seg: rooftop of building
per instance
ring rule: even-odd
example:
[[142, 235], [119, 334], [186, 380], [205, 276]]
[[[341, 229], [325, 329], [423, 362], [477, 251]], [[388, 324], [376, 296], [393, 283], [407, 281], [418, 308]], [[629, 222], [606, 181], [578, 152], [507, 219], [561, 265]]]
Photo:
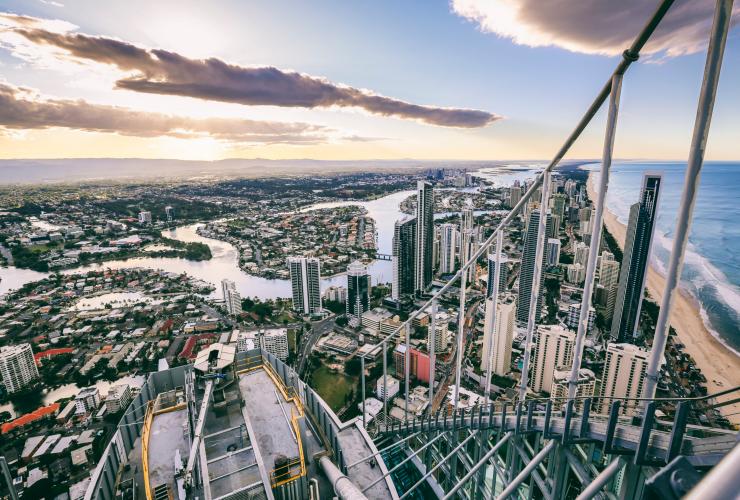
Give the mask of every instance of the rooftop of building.
[[[333, 491], [333, 486], [320, 471], [319, 458], [327, 455], [339, 464], [347, 464], [377, 452], [372, 440], [355, 418], [342, 424], [325, 403], [286, 366], [272, 356], [258, 349], [245, 353], [236, 353], [227, 364], [215, 361], [230, 357], [225, 345], [213, 344], [198, 354], [206, 368], [183, 366], [151, 374], [142, 391], [129, 406], [119, 427], [129, 463], [136, 466], [128, 469], [128, 477], [136, 476], [137, 496], [145, 499], [147, 487], [153, 498], [166, 494], [177, 499], [184, 490], [192, 497], [220, 499], [238, 492], [268, 498], [281, 494], [307, 490], [309, 479], [317, 479], [322, 495]], [[351, 468], [346, 474], [360, 489], [379, 479], [366, 493], [371, 498], [391, 498], [392, 481], [381, 479], [386, 468], [364, 463]], [[110, 445], [93, 477], [90, 488], [108, 488], [100, 479], [107, 465], [106, 458], [111, 452]], [[127, 422], [143, 421], [140, 439]], [[201, 464], [191, 469], [188, 465], [191, 461]]]

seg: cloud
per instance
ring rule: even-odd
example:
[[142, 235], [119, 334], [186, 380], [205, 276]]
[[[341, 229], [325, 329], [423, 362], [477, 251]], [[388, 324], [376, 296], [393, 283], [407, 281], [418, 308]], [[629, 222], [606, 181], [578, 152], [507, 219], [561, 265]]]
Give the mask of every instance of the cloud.
[[[613, 56], [620, 54], [627, 48], [657, 8], [658, 0], [451, 0], [451, 9], [457, 14], [478, 24], [482, 31], [495, 34], [519, 44], [533, 47], [554, 46], [575, 52]], [[716, 2], [712, 0], [677, 0], [667, 14], [643, 51], [644, 54], [657, 54], [673, 57], [697, 52], [706, 47]], [[735, 6], [733, 24], [737, 24], [740, 11], [740, 6]]]
[[217, 58], [192, 59], [171, 51], [156, 49], [145, 49], [124, 41], [78, 33], [54, 31], [26, 23], [5, 29], [39, 46], [45, 46], [60, 50], [67, 57], [111, 65], [127, 74], [115, 83], [118, 88], [145, 93], [184, 96], [207, 100], [252, 105], [311, 108], [359, 108], [373, 114], [415, 120], [438, 126], [469, 128], [483, 127], [501, 118], [495, 114], [481, 110], [439, 107], [414, 104], [376, 94], [369, 91], [331, 82], [327, 79], [271, 67], [246, 67], [228, 63]]
[[[246, 144], [315, 144], [328, 142], [334, 134], [333, 130], [323, 126], [300, 123], [288, 123], [220, 118], [193, 118], [134, 110], [127, 108], [95, 104], [82, 100], [43, 98], [30, 89], [14, 86], [0, 82], [0, 131], [44, 129], [57, 127], [92, 132], [116, 133], [121, 135], [141, 137], [211, 138], [228, 142]], [[347, 140], [356, 140], [353, 135]]]

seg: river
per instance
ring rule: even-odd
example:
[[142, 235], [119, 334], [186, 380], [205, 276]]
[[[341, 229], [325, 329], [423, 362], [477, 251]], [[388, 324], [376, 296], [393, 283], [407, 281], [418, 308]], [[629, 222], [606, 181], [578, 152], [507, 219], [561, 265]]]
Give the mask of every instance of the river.
[[[211, 297], [220, 297], [220, 282], [224, 277], [234, 281], [241, 296], [265, 299], [291, 296], [291, 286], [288, 280], [268, 279], [247, 274], [238, 267], [238, 250], [229, 243], [197, 235], [197, 228], [202, 224], [192, 224], [163, 231], [164, 236], [186, 242], [199, 242], [207, 244], [211, 248], [212, 258], [206, 261], [192, 261], [180, 258], [162, 257], [141, 257], [103, 262], [64, 270], [65, 274], [79, 273], [106, 268], [115, 269], [138, 267], [164, 270], [169, 272], [184, 273], [215, 285]], [[390, 194], [371, 201], [347, 201], [319, 203], [303, 208], [302, 211], [353, 205], [364, 207], [376, 223], [378, 253], [391, 254], [395, 222], [406, 215], [399, 208], [400, 203], [408, 197], [416, 193], [413, 189]], [[48, 274], [14, 267], [0, 267], [0, 295], [34, 281], [42, 279]], [[530, 177], [534, 174], [531, 169], [519, 167], [486, 168], [478, 172], [481, 176], [500, 185]], [[376, 260], [368, 266], [374, 284], [391, 282], [392, 278], [392, 262], [384, 260]], [[322, 289], [346, 283], [346, 279], [342, 274], [322, 279]], [[474, 192], [478, 188], [463, 188], [459, 191]], [[38, 227], [45, 223], [40, 221], [33, 224]], [[442, 213], [435, 216], [442, 217], [450, 213]]]
[[[238, 252], [234, 246], [229, 243], [197, 235], [197, 228], [203, 224], [191, 224], [162, 232], [165, 237], [187, 242], [199, 242], [207, 244], [211, 248], [212, 258], [206, 261], [192, 261], [178, 258], [162, 257], [140, 257], [123, 260], [116, 260], [64, 270], [65, 274], [80, 273], [105, 268], [116, 269], [138, 267], [157, 269], [178, 273], [184, 273], [213, 284], [217, 289], [210, 295], [216, 297], [220, 296], [220, 280], [227, 277], [235, 282], [238, 290], [243, 297], [257, 297], [263, 299], [283, 297], [291, 297], [291, 288], [289, 280], [268, 279], [251, 275], [241, 270], [238, 265]], [[349, 201], [320, 203], [304, 208], [303, 211], [352, 205], [358, 205], [366, 209], [369, 217], [373, 218], [378, 235], [378, 252], [391, 254], [394, 224], [396, 220], [404, 216], [398, 205], [415, 191], [401, 191], [370, 201]], [[29, 282], [44, 278], [48, 274], [14, 267], [0, 267], [0, 294], [16, 289]], [[369, 268], [374, 283], [389, 282], [392, 278], [392, 262], [379, 260], [372, 263]], [[345, 283], [345, 276], [339, 275], [322, 279], [322, 288]]]

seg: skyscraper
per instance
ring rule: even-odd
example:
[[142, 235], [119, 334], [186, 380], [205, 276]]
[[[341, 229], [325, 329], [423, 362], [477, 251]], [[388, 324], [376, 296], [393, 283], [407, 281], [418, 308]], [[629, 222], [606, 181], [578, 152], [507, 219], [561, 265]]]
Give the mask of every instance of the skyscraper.
[[547, 266], [551, 267], [558, 265], [560, 257], [561, 246], [561, 242], [559, 238], [547, 238]]
[[415, 254], [416, 232], [416, 219], [412, 217], [406, 217], [396, 222], [394, 230], [392, 255], [393, 277], [391, 296], [394, 300], [398, 300], [401, 296], [413, 294], [415, 290]]
[[620, 265], [614, 258], [610, 252], [604, 251], [601, 256], [599, 270], [599, 284], [604, 288], [604, 300], [602, 304], [604, 307], [604, 313], [606, 318], [611, 319], [613, 316], [618, 287], [618, 281]]
[[241, 297], [236, 288], [235, 283], [231, 280], [223, 279], [221, 283], [222, 287], [223, 298], [226, 309], [229, 314], [234, 316], [242, 313]]
[[456, 261], [458, 234], [457, 228], [454, 224], [448, 223], [440, 225], [440, 266], [439, 270], [440, 274], [447, 274], [454, 273], [456, 269]]
[[415, 264], [415, 293], [423, 293], [432, 281], [433, 265], [434, 211], [434, 199], [433, 188], [430, 183], [423, 181], [418, 181], [417, 188], [417, 200], [416, 215], [417, 225], [416, 229]]
[[656, 220], [661, 178], [660, 174], [644, 174], [640, 202], [631, 205], [623, 258], [620, 273], [619, 283], [610, 333], [611, 339], [616, 342], [631, 341], [638, 325], [647, 269]]
[[553, 216], [558, 216], [562, 222], [565, 214], [565, 209], [567, 201], [567, 196], [561, 193], [559, 193], [552, 196], [550, 200], [551, 209]]
[[[517, 302], [517, 321], [527, 322], [529, 315], [532, 288], [532, 284], [534, 279], [535, 263], [537, 244], [537, 237], [540, 215], [540, 211], [538, 208], [530, 213], [527, 229], [524, 239], [524, 243], [519, 281], [519, 296]], [[542, 268], [545, 265], [547, 258], [546, 244], [548, 235], [552, 233], [552, 222], [550, 214], [546, 213], [546, 225], [545, 248], [542, 254]], [[540, 279], [540, 292], [537, 305], [536, 320], [539, 320], [542, 302], [542, 291], [543, 283]]]
[[318, 258], [296, 257], [290, 257], [288, 263], [290, 273], [292, 289], [292, 298], [294, 310], [302, 314], [313, 314], [321, 311], [322, 307], [320, 288], [320, 262]]
[[[612, 398], [636, 398], [642, 396], [642, 389], [648, 362], [649, 352], [631, 344], [625, 343], [608, 343], [606, 357], [603, 371], [599, 403], [596, 410], [601, 413], [608, 413]], [[621, 413], [627, 415], [633, 415], [636, 406], [634, 401], [627, 404], [622, 404]]]
[[532, 359], [532, 375], [529, 380], [529, 387], [535, 392], [552, 392], [555, 369], [566, 369], [570, 367], [572, 362], [575, 339], [575, 333], [558, 325], [542, 325], [537, 327], [536, 342]]
[[34, 358], [33, 352], [30, 344], [24, 343], [24, 344], [4, 346], [0, 348], [0, 376], [7, 392], [12, 394], [17, 392], [28, 386], [30, 383], [39, 378], [38, 370]]
[[[488, 254], [487, 285], [487, 291], [486, 296], [489, 297], [493, 294], [493, 288], [495, 276], [496, 254]], [[499, 293], [505, 292], [508, 284], [508, 266], [507, 268], [508, 259], [503, 253], [501, 256], [501, 261], [499, 281]]]
[[355, 261], [348, 266], [347, 273], [347, 293], [346, 312], [348, 316], [353, 316], [361, 321], [362, 314], [369, 310], [370, 292], [370, 277], [366, 266], [359, 261]]
[[[498, 302], [494, 320], [493, 308], [496, 301], [492, 296], [486, 300], [484, 332], [481, 362], [481, 370], [485, 373], [490, 362], [492, 373], [503, 376], [510, 371], [515, 315], [515, 299], [513, 295], [507, 295]], [[488, 349], [489, 341], [491, 337], [491, 353]]]
[[[472, 207], [472, 200], [466, 199], [465, 206], [461, 213], [460, 238], [460, 266], [464, 265], [473, 255], [477, 250], [477, 234], [474, 228], [474, 211]], [[468, 282], [470, 282], [475, 278], [477, 265], [473, 264], [468, 269]]]

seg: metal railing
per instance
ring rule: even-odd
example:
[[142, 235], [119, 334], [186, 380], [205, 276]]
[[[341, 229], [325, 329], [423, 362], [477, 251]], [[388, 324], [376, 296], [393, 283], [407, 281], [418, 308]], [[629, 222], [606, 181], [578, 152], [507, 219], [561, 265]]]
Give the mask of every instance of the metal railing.
[[[735, 396], [740, 394], [740, 386], [711, 395], [693, 398], [618, 398], [610, 404], [609, 415], [593, 415], [590, 410], [592, 401], [590, 397], [533, 399], [515, 402], [497, 402], [455, 410], [452, 406], [420, 419], [388, 425], [379, 429], [380, 434], [407, 448], [406, 455], [420, 457], [432, 442], [450, 435], [449, 440], [434, 453], [434, 462], [425, 462], [427, 480], [435, 470], [444, 470], [437, 479], [440, 485], [448, 482], [445, 498], [450, 497], [462, 488], [477, 489], [483, 499], [494, 495], [472, 477], [484, 467], [491, 466], [498, 471], [498, 466], [493, 458], [508, 439], [507, 454], [496, 459], [506, 463], [500, 468], [510, 473], [501, 475], [502, 498], [514, 493], [529, 478], [535, 482], [545, 498], [557, 498], [556, 491], [568, 480], [561, 476], [563, 462], [572, 468], [579, 485], [580, 498], [591, 498], [607, 484], [618, 470], [626, 470], [633, 485], [649, 476], [651, 468], [669, 466], [680, 454], [693, 466], [705, 469], [719, 463], [737, 445], [734, 431], [687, 425], [691, 404], [711, 402], [721, 396]], [[657, 403], [678, 403], [673, 421], [659, 421], [655, 411]], [[639, 419], [619, 415], [622, 403], [628, 403], [635, 407], [644, 402], [646, 410]], [[444, 454], [458, 442], [461, 433], [472, 446], [455, 446], [454, 453]], [[454, 467], [459, 463], [464, 467], [464, 476], [449, 483], [449, 476], [457, 478]], [[732, 404], [732, 400], [713, 403], [714, 408]], [[554, 408], [557, 400], [566, 404], [560, 412]], [[402, 495], [407, 496], [424, 481], [420, 481]], [[583, 401], [583, 411], [575, 411], [577, 401]], [[553, 483], [546, 483], [542, 477], [543, 473], [552, 478]], [[647, 467], [645, 474], [639, 471], [641, 467]]]
[[273, 489], [298, 479], [306, 474], [305, 461], [303, 451], [302, 440], [298, 421], [298, 417], [291, 409], [291, 425], [296, 438], [299, 456], [289, 460], [284, 464], [273, 469], [270, 474], [271, 485]]
[[[572, 363], [568, 380], [568, 395], [575, 396], [592, 297], [596, 257], [601, 239], [603, 214], [612, 160], [622, 82], [627, 69], [639, 59], [640, 53], [675, 1], [663, 0], [630, 46], [624, 52], [622, 58], [578, 123], [551, 161], [535, 179], [516, 204], [479, 248], [443, 286], [428, 299], [391, 333], [387, 335], [370, 355], [375, 356], [382, 348], [383, 376], [383, 417], [388, 420], [387, 357], [388, 345], [398, 336], [406, 331], [406, 349], [408, 354], [410, 343], [408, 332], [414, 319], [426, 310], [436, 311], [437, 302], [460, 280], [457, 336], [455, 343], [455, 386], [460, 388], [465, 328], [464, 321], [466, 304], [467, 272], [490, 248], [494, 241], [500, 241], [505, 230], [541, 187], [541, 213], [537, 236], [540, 243], [544, 237], [545, 216], [549, 192], [549, 175], [554, 170], [609, 98], [609, 102], [601, 168], [601, 182], [595, 209], [595, 225], [590, 247]], [[732, 9], [733, 0], [717, 0], [707, 57], [685, 185], [677, 223], [678, 229], [669, 263], [667, 280], [651, 353], [643, 395], [648, 399], [652, 398], [665, 345], [668, 318], [681, 270], [703, 157]], [[541, 259], [542, 245], [538, 244], [524, 353], [524, 360], [519, 388], [519, 399], [526, 399], [530, 354], [538, 310], [539, 288], [537, 280], [541, 273]], [[436, 374], [435, 356], [430, 353], [430, 374]], [[430, 401], [434, 401], [434, 376], [430, 381]], [[486, 379], [491, 380], [491, 364], [487, 362]], [[452, 403], [456, 410], [459, 406], [458, 390]], [[409, 381], [406, 375], [404, 395], [409, 393]], [[365, 374], [362, 369], [363, 388]]]

